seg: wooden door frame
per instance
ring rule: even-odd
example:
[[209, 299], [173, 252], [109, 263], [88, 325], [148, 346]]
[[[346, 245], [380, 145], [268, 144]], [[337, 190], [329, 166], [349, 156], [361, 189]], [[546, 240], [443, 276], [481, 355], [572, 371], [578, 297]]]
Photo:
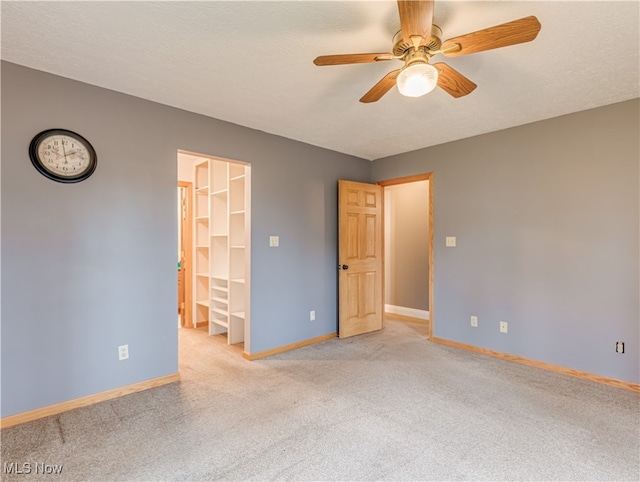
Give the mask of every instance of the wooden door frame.
[[192, 205], [193, 197], [193, 183], [185, 181], [178, 181], [178, 188], [186, 188], [186, 212], [185, 221], [183, 225], [184, 233], [184, 244], [186, 247], [184, 257], [184, 285], [185, 297], [184, 320], [183, 328], [194, 328], [193, 321], [193, 275], [192, 271], [193, 255], [193, 243], [192, 239], [193, 219]]
[[[428, 218], [428, 227], [429, 231], [428, 244], [428, 258], [429, 280], [428, 296], [429, 314], [428, 339], [433, 341], [434, 313], [433, 299], [434, 287], [433, 252], [434, 250], [433, 211], [434, 198], [433, 179], [433, 172], [380, 181], [376, 182], [383, 187], [382, 195], [383, 205], [384, 207], [384, 197], [385, 187], [416, 182], [425, 180], [429, 182]], [[382, 275], [384, 280], [386, 269], [386, 262], [384, 254], [385, 251], [383, 243], [382, 264]], [[385, 299], [385, 283], [383, 283], [383, 302]], [[383, 242], [385, 230], [383, 215]]]

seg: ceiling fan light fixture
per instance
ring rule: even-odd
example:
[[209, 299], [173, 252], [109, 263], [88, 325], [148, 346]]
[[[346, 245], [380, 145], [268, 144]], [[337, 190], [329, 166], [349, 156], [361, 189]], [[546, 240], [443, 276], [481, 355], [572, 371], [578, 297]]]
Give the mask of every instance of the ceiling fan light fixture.
[[419, 97], [425, 95], [433, 90], [437, 86], [438, 78], [438, 70], [430, 64], [421, 62], [411, 64], [402, 69], [397, 78], [397, 87], [399, 91], [403, 96], [412, 97]]

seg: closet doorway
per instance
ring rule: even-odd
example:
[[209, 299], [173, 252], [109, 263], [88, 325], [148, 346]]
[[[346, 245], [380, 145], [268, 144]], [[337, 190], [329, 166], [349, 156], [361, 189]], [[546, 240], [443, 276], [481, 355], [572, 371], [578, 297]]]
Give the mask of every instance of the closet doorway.
[[433, 204], [432, 173], [378, 182], [383, 188], [384, 198], [384, 297], [385, 317], [425, 325], [421, 330], [431, 339], [433, 331]]
[[188, 203], [192, 215], [189, 223], [192, 235], [190, 243], [184, 246], [192, 255], [191, 273], [184, 272], [191, 282], [191, 300], [185, 299], [185, 303], [191, 307], [191, 324], [184, 323], [184, 328], [202, 329], [212, 336], [223, 337], [229, 345], [243, 344], [243, 352], [250, 353], [250, 231], [251, 223], [250, 208], [251, 166], [247, 163], [179, 150], [177, 157], [178, 183], [189, 183], [192, 187], [192, 193]]

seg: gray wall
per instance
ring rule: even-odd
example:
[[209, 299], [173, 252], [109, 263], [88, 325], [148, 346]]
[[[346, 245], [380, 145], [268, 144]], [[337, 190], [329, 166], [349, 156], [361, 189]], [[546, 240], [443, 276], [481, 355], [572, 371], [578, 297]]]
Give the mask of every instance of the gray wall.
[[[639, 99], [617, 104], [374, 161], [371, 179], [379, 180], [428, 172], [434, 172], [434, 298], [435, 336], [620, 379], [640, 383], [639, 335], [639, 175], [640, 150]], [[445, 248], [445, 236], [457, 236], [457, 248]], [[498, 328], [500, 319], [509, 322], [509, 334], [500, 334]], [[626, 342], [624, 355], [614, 353], [617, 340]], [[479, 328], [470, 328], [469, 315], [479, 316]]]
[[429, 226], [428, 209], [429, 197], [427, 180], [385, 187], [385, 209], [388, 214], [385, 218], [385, 232], [387, 236], [385, 259], [385, 273], [388, 277], [385, 292], [386, 304], [421, 310], [428, 310], [428, 291], [429, 287], [428, 252]]
[[[341, 178], [363, 181], [385, 179], [433, 171], [435, 202], [435, 335], [638, 383], [639, 255], [639, 106], [636, 100], [385, 159], [373, 163], [26, 68], [2, 62], [1, 307], [2, 417], [177, 372], [177, 356], [175, 251], [178, 243], [175, 210], [176, 150], [183, 149], [252, 163], [252, 353], [333, 332], [336, 328], [336, 181]], [[89, 181], [64, 186], [45, 179], [30, 164], [26, 148], [34, 134], [51, 127], [69, 128], [86, 136], [98, 151], [98, 168]], [[118, 363], [116, 346], [129, 343], [130, 360]], [[446, 235], [458, 236], [458, 248], [443, 248]], [[626, 354], [614, 354], [615, 340], [626, 341]], [[498, 334], [498, 320], [509, 321], [509, 335]], [[280, 248], [268, 248], [268, 236], [280, 235]], [[480, 327], [469, 328], [470, 314], [479, 315]], [[308, 322], [308, 311], [316, 309], [317, 321]]]
[[[370, 162], [11, 64], [2, 62], [2, 174], [1, 179], [2, 333], [1, 348], [3, 417], [177, 372], [177, 314], [175, 256], [177, 245], [176, 190], [178, 148], [252, 163], [252, 292], [251, 351], [257, 352], [336, 331], [336, 297], [337, 179], [369, 180]], [[98, 169], [86, 182], [65, 186], [42, 177], [31, 165], [26, 149], [36, 133], [53, 127], [72, 129], [90, 139], [98, 154]], [[129, 344], [130, 360], [117, 361], [117, 345]], [[271, 234], [280, 235], [280, 249], [267, 246]], [[317, 322], [308, 321], [311, 309], [316, 309]]]

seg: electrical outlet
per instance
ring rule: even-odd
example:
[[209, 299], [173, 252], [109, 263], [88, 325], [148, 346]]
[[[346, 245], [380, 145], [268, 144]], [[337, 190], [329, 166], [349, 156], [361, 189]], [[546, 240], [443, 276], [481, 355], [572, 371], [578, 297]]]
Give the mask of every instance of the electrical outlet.
[[129, 357], [128, 345], [122, 345], [118, 347], [118, 357], [120, 361], [130, 358]]
[[477, 316], [471, 316], [470, 319], [470, 323], [472, 327], [478, 327], [478, 320]]
[[316, 317], [316, 315], [315, 310], [311, 310], [313, 311], [310, 311], [310, 313], [309, 317], [310, 321], [315, 321]]
[[445, 243], [446, 247], [456, 247], [456, 237], [454, 236], [447, 236], [445, 240]]
[[619, 341], [617, 342], [616, 343], [616, 352], [620, 354], [623, 354], [624, 352], [624, 342]]
[[504, 321], [500, 321], [500, 333], [508, 333], [508, 323]]
[[270, 236], [269, 242], [269, 246], [272, 247], [279, 247], [279, 236]]

